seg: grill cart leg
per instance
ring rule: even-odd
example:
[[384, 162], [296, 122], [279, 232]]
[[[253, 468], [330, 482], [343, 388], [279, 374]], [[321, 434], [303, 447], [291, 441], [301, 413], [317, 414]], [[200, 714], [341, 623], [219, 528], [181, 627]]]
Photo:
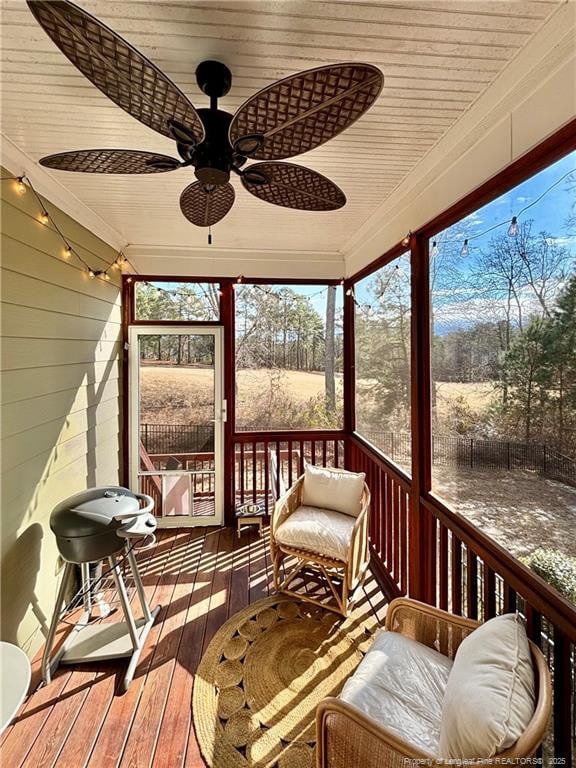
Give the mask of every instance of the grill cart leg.
[[67, 588], [74, 571], [74, 564], [67, 562], [65, 566], [58, 592], [55, 606], [44, 650], [42, 662], [42, 676], [45, 684], [51, 683], [52, 673], [56, 668], [60, 659], [64, 652], [65, 648], [64, 644], [52, 661], [50, 658], [63, 604], [65, 599]]

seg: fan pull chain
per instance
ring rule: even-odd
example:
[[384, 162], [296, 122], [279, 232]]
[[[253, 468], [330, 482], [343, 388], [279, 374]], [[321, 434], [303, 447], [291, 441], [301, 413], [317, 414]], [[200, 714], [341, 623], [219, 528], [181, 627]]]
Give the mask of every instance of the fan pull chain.
[[209, 226], [208, 240], [208, 244], [211, 245], [212, 243], [212, 239], [211, 226]]

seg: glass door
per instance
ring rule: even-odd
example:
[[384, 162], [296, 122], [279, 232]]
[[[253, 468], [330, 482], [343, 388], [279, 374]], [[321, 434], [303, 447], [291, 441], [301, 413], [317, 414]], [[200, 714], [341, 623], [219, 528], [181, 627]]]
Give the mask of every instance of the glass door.
[[222, 329], [155, 326], [132, 326], [130, 330], [129, 346], [130, 416], [130, 449], [131, 487], [151, 496], [155, 499], [155, 513], [161, 526], [220, 525], [223, 521], [223, 431], [226, 414], [226, 403], [223, 398], [222, 363]]

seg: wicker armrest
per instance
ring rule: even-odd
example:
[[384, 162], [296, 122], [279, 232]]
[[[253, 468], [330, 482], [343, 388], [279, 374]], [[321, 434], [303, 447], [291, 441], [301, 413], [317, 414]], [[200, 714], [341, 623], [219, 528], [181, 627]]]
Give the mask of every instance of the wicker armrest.
[[365, 768], [406, 768], [407, 760], [420, 758], [428, 761], [432, 756], [409, 744], [354, 707], [337, 698], [326, 698], [318, 704], [316, 716], [317, 750], [317, 768], [351, 768], [356, 765]]
[[398, 632], [436, 650], [449, 658], [453, 658], [462, 640], [479, 626], [479, 622], [452, 614], [448, 612], [409, 598], [397, 598], [390, 603], [386, 616], [385, 626], [387, 630]]
[[369, 512], [370, 504], [370, 492], [366, 484], [365, 484], [362, 496], [361, 509], [354, 526], [350, 543], [349, 556], [349, 567], [348, 571], [349, 587], [354, 588], [362, 574], [369, 560], [368, 539]]
[[272, 537], [276, 530], [301, 504], [304, 477], [302, 474], [284, 495], [277, 500], [271, 518], [270, 528]]

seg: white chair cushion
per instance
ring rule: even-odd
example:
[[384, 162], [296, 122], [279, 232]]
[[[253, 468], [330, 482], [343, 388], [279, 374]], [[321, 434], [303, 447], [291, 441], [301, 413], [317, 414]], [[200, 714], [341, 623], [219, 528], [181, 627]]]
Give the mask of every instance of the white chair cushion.
[[356, 517], [361, 512], [361, 500], [364, 484], [365, 474], [349, 472], [345, 470], [326, 468], [307, 465], [305, 470], [302, 501], [303, 505], [333, 510]]
[[440, 735], [443, 695], [452, 665], [451, 660], [433, 649], [393, 631], [382, 631], [377, 636], [372, 646], [352, 677], [346, 682], [340, 695], [341, 699], [352, 705], [408, 743], [433, 756], [437, 755]]
[[336, 511], [303, 505], [296, 509], [278, 528], [275, 533], [276, 541], [287, 546], [313, 552], [343, 561], [347, 560], [348, 552], [352, 533], [355, 522], [354, 518]]
[[490, 758], [514, 744], [525, 730], [534, 712], [535, 700], [534, 675], [526, 632], [520, 619], [513, 614], [505, 614], [490, 620], [471, 633], [459, 646], [445, 692], [439, 754], [442, 758]]

